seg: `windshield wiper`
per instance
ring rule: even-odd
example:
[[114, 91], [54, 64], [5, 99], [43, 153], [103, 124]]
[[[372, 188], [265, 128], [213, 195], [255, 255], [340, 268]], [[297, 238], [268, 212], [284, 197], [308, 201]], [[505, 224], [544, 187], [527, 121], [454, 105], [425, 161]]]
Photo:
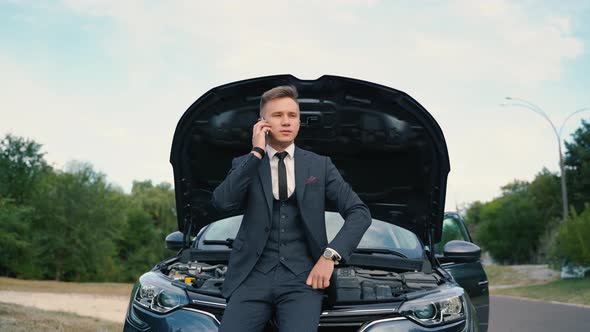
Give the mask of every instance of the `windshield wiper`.
[[230, 248], [233, 248], [233, 243], [234, 239], [232, 238], [228, 238], [225, 240], [204, 240], [203, 243], [205, 245], [224, 245]]
[[356, 253], [367, 254], [377, 253], [388, 254], [396, 255], [396, 256], [404, 258], [408, 258], [409, 257], [405, 254], [401, 252], [392, 249], [380, 248], [357, 248], [353, 251]]

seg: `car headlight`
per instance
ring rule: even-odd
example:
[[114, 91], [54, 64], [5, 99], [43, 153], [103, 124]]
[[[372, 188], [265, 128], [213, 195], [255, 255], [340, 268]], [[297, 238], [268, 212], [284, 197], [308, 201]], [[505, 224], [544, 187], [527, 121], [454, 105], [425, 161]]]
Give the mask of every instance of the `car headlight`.
[[415, 300], [409, 301], [403, 304], [400, 308], [400, 313], [406, 317], [420, 324], [427, 326], [431, 326], [450, 323], [465, 319], [466, 315], [465, 300], [463, 293], [459, 291], [453, 291], [451, 296], [447, 292], [445, 297], [435, 296], [429, 296]]
[[149, 272], [140, 277], [137, 290], [134, 296], [134, 302], [139, 305], [154, 312], [162, 313], [166, 313], [178, 307], [185, 305], [189, 303], [188, 298], [184, 290], [175, 286], [163, 278], [157, 276]]

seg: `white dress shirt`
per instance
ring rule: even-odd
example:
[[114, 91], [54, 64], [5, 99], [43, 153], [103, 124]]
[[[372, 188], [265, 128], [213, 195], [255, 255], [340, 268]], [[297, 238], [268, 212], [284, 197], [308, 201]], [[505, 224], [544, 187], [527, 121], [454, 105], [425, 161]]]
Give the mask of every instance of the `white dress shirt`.
[[[295, 181], [294, 152], [295, 146], [293, 142], [292, 144], [285, 149], [288, 154], [284, 159], [285, 167], [286, 165], [287, 185], [287, 192], [289, 198], [295, 189]], [[278, 170], [278, 166], [279, 158], [275, 155], [278, 151], [272, 148], [269, 144], [266, 147], [266, 152], [269, 158], [271, 173], [272, 185], [272, 189], [273, 195], [276, 200], [279, 200], [279, 189]]]

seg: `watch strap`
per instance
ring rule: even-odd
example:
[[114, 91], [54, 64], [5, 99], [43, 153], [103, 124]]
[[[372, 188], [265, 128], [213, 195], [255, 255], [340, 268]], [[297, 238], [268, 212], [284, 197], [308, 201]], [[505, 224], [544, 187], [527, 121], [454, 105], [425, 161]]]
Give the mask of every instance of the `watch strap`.
[[251, 151], [253, 151], [257, 152], [262, 156], [260, 157], [264, 157], [265, 153], [265, 152], [262, 148], [258, 147], [253, 147]]

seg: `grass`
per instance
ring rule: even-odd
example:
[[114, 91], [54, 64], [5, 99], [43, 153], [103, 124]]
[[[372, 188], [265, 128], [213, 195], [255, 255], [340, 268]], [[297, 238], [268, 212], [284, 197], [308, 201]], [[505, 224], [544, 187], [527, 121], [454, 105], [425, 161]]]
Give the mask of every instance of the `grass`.
[[99, 294], [102, 295], [129, 296], [133, 287], [133, 284], [127, 283], [89, 283], [67, 282], [49, 281], [23, 280], [11, 278], [0, 277], [0, 290], [24, 291], [33, 292], [67, 293]]
[[527, 274], [511, 267], [512, 266], [490, 265], [484, 265], [484, 269], [488, 278], [490, 285], [504, 285], [517, 284], [527, 280], [528, 277]]
[[492, 292], [493, 295], [505, 295], [530, 298], [548, 301], [553, 301], [586, 305], [590, 305], [590, 276], [583, 279], [564, 279], [550, 282], [545, 284], [537, 285], [514, 287], [513, 288], [497, 289]]
[[46, 311], [34, 308], [26, 307], [12, 304], [0, 303], [0, 331], [79, 331], [83, 332], [88, 331], [96, 332], [99, 331], [103, 332], [110, 331], [122, 331], [123, 327], [123, 323], [116, 323], [90, 318], [84, 317], [69, 313], [50, 311]]
[[523, 286], [533, 284], [542, 284], [559, 279], [559, 272], [554, 270], [549, 269], [546, 265], [522, 265], [512, 266], [490, 265], [484, 265], [484, 268], [492, 289], [498, 287]]
[[590, 276], [583, 279], [559, 279], [558, 274], [552, 277], [548, 277], [543, 273], [535, 275], [534, 271], [526, 266], [516, 266], [484, 265], [485, 270], [491, 287], [490, 292], [491, 295], [504, 295], [528, 298], [549, 301], [553, 301], [586, 305], [590, 305]]

